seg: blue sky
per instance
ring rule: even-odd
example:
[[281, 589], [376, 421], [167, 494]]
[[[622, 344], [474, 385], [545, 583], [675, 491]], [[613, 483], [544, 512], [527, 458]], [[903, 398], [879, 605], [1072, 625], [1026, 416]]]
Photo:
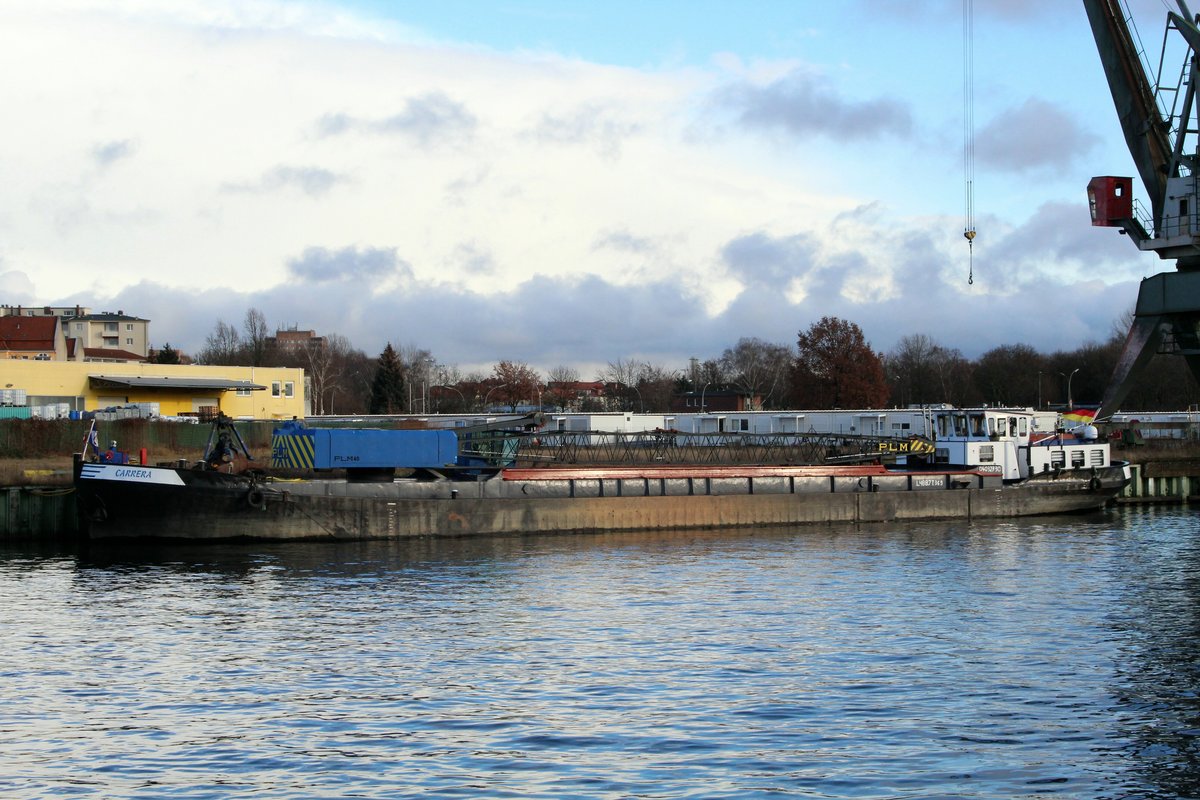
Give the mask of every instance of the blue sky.
[[[972, 357], [1000, 344], [1026, 343], [1046, 352], [1104, 339], [1135, 300], [1138, 280], [1163, 268], [1113, 231], [1089, 226], [1084, 189], [1093, 174], [1133, 174], [1081, 4], [975, 0], [975, 284], [969, 285], [964, 227], [962, 3], [958, 0], [809, 2], [298, 2], [275, 0], [46, 0], [37, 4], [0, 3], [0, 71], [0, 100], [11, 123], [0, 132], [0, 296], [9, 304], [78, 304], [150, 318], [153, 341], [195, 351], [219, 319], [239, 326], [247, 307], [260, 308], [271, 324], [342, 334], [371, 354], [390, 342], [429, 349], [438, 360], [468, 372], [510, 358], [544, 369], [566, 363], [588, 376], [609, 361], [637, 358], [670, 368], [717, 355], [745, 335], [786, 344], [824, 314], [851, 318], [884, 353], [906, 334], [923, 333]], [[1166, 15], [1162, 2], [1135, 0], [1131, 7], [1144, 41], [1156, 49]]]

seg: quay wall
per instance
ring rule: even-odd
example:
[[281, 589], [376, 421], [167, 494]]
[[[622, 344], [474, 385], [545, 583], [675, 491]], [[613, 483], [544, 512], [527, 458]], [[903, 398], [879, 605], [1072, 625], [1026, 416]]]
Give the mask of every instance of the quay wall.
[[1181, 503], [1200, 500], [1200, 459], [1188, 459], [1180, 461], [1151, 461], [1131, 464], [1132, 480], [1118, 498], [1118, 503], [1124, 504], [1151, 503]]
[[16, 486], [0, 487], [0, 541], [23, 541], [34, 540], [43, 541], [57, 539], [69, 540], [79, 536], [80, 530], [73, 487], [57, 485], [53, 486]]

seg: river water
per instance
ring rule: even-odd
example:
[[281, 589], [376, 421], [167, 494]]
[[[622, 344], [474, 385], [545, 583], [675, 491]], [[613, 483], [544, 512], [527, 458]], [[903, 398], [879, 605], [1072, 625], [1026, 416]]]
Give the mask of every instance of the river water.
[[94, 548], [77, 551], [0, 549], [0, 798], [505, 798], [1021, 798], [1183, 798], [1200, 796], [1200, 527], [1196, 510], [1128, 508], [1097, 515], [997, 523], [913, 524], [779, 531], [567, 536], [389, 543]]

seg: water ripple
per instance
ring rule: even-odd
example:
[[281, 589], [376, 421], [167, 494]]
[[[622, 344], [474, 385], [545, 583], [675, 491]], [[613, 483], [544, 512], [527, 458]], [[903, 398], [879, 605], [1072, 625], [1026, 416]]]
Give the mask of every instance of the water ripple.
[[477, 541], [94, 549], [79, 553], [0, 550], [0, 679], [0, 796], [7, 798], [389, 798], [419, 797], [626, 798], [1005, 798], [1049, 795], [1070, 798], [1200, 797], [1200, 663], [1193, 654], [1200, 625], [1200, 532], [1187, 509], [1149, 509], [1077, 518], [980, 525], [906, 525], [783, 532], [522, 537]]

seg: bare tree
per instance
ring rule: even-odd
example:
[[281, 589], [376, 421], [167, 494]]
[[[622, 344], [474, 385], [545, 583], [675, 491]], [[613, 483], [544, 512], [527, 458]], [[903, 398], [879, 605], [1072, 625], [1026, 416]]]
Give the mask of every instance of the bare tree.
[[680, 380], [678, 372], [661, 366], [646, 363], [638, 379], [639, 398], [644, 406], [644, 412], [665, 412], [669, 410], [673, 396], [680, 390]]
[[721, 372], [734, 384], [757, 399], [759, 411], [765, 405], [771, 405], [787, 396], [785, 392], [793, 360], [792, 352], [787, 346], [770, 343], [757, 338], [741, 338], [734, 347], [725, 350], [720, 360]]
[[266, 364], [267, 346], [270, 333], [265, 317], [260, 309], [251, 308], [246, 311], [243, 323], [243, 332], [244, 336], [243, 345], [250, 366], [262, 366]]
[[303, 342], [299, 354], [312, 388], [312, 405], [315, 414], [327, 414], [327, 404], [332, 407], [336, 394], [340, 391], [346, 393], [341, 381], [348, 368], [348, 361], [353, 349], [348, 339], [340, 334], [330, 334], [321, 339]]
[[572, 404], [576, 398], [576, 392], [572, 385], [579, 382], [579, 370], [564, 365], [560, 365], [549, 370], [547, 377], [547, 386], [546, 399], [562, 410], [567, 410]]
[[610, 362], [597, 373], [597, 381], [606, 384], [606, 393], [612, 402], [624, 410], [638, 410], [641, 405], [638, 385], [639, 379], [648, 365], [635, 359], [618, 359]]
[[622, 409], [641, 412], [664, 412], [669, 409], [673, 395], [679, 390], [680, 377], [678, 371], [648, 362], [632, 359], [626, 360], [618, 359], [599, 371], [596, 379], [606, 385], [610, 398], [619, 403]]
[[407, 384], [407, 409], [409, 413], [428, 413], [428, 388], [436, 382], [437, 364], [430, 351], [412, 344], [408, 344], [400, 347], [396, 353], [404, 368]]
[[243, 347], [237, 330], [231, 325], [222, 321], [218, 321], [214, 329], [205, 339], [205, 346], [196, 357], [197, 363], [212, 365], [241, 365], [243, 353]]

